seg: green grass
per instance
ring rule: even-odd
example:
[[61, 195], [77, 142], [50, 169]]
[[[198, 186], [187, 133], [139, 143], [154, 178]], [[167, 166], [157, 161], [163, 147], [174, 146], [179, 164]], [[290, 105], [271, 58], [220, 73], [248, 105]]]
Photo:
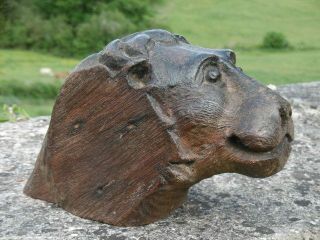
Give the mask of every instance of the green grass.
[[0, 49], [0, 81], [13, 81], [17, 83], [30, 84], [37, 82], [47, 83], [51, 83], [55, 81], [55, 79], [40, 74], [39, 69], [45, 67], [49, 67], [55, 72], [66, 72], [72, 70], [79, 61], [79, 60], [64, 58], [56, 57], [49, 55], [28, 51], [18, 50], [6, 50]]
[[276, 51], [254, 50], [252, 51], [236, 51], [237, 55], [237, 66], [239, 66], [250, 76], [266, 84], [272, 83], [277, 85], [282, 84], [316, 81], [320, 81], [320, 50], [314, 51]]
[[185, 35], [192, 43], [211, 48], [220, 48], [227, 47], [231, 48], [240, 47], [250, 47], [260, 44], [265, 33], [271, 31], [275, 31], [283, 33], [294, 46], [320, 48], [320, 1], [316, 0], [252, 0], [248, 1], [232, 0], [166, 0], [165, 7], [157, 9], [159, 13], [158, 18], [163, 24], [168, 25], [172, 31]]
[[2, 107], [5, 104], [10, 106], [13, 105], [17, 105], [19, 106], [27, 112], [29, 116], [41, 116], [50, 115], [53, 107], [54, 99], [50, 99], [32, 98], [28, 98], [12, 96], [0, 96], [0, 115], [3, 110]]
[[[238, 1], [234, 0], [167, 0], [165, 5], [158, 9], [158, 21], [170, 27], [171, 31], [183, 35], [193, 44], [211, 48], [229, 48], [234, 49], [237, 55], [237, 65], [242, 67], [246, 73], [264, 83], [280, 84], [320, 80], [320, 0], [271, 0], [267, 1], [263, 0]], [[259, 48], [266, 33], [271, 31], [280, 32], [284, 34], [293, 48], [289, 50], [267, 51]]]
[[73, 69], [75, 65], [79, 62], [78, 60], [55, 57], [49, 55], [19, 50], [0, 50], [0, 107], [4, 104], [11, 105], [16, 104], [23, 108], [31, 116], [50, 115], [55, 96], [58, 92], [63, 80], [55, 77], [42, 75], [40, 73], [40, 68], [47, 67], [51, 68], [56, 73], [68, 72]]

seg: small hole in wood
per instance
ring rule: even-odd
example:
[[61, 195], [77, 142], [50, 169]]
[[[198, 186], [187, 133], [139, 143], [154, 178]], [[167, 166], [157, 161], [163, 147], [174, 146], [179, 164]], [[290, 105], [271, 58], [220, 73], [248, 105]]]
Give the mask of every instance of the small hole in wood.
[[77, 134], [83, 127], [85, 123], [82, 119], [78, 119], [73, 122], [72, 123], [70, 127], [70, 130], [69, 131], [71, 135]]
[[96, 193], [99, 195], [101, 195], [103, 192], [103, 188], [105, 187], [102, 186], [100, 186], [96, 189]]

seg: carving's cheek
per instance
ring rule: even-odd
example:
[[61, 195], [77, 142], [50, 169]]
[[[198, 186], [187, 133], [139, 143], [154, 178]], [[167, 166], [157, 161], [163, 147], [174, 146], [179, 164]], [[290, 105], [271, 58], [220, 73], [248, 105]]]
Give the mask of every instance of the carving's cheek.
[[212, 126], [194, 125], [188, 127], [185, 125], [181, 125], [178, 130], [180, 137], [181, 141], [193, 152], [198, 155], [204, 157], [211, 154], [217, 147], [219, 147], [224, 140], [224, 135]]
[[177, 86], [164, 93], [159, 89], [154, 89], [150, 94], [159, 104], [159, 108], [161, 107], [163, 113], [169, 114], [173, 124], [167, 130], [178, 152], [177, 159], [172, 160], [175, 168], [182, 168], [183, 175], [185, 168], [193, 170], [187, 175], [196, 181], [191, 182], [196, 182], [206, 177], [209, 177], [216, 173], [216, 166], [219, 162], [217, 158], [219, 149], [226, 143], [224, 127], [221, 123], [225, 117], [225, 93], [220, 89], [210, 85], [206, 85], [195, 88], [190, 88]]
[[195, 183], [205, 178], [210, 177], [215, 174], [220, 173], [220, 167], [217, 165], [221, 163], [219, 160], [219, 152], [225, 141], [223, 133], [220, 132], [212, 128], [200, 125], [196, 126], [194, 125], [188, 128], [184, 124], [183, 126], [179, 126], [179, 130], [176, 131], [176, 136], [179, 138], [175, 141], [177, 149], [179, 153], [180, 160], [176, 160], [175, 166], [179, 166], [179, 170], [181, 167], [184, 176], [186, 173], [185, 169], [190, 170], [187, 175], [189, 179], [187, 182]]
[[225, 94], [223, 90], [211, 85], [205, 84], [203, 86], [191, 88], [178, 88], [173, 90], [168, 96], [168, 104], [179, 122], [178, 124], [187, 124], [189, 128], [190, 122], [194, 125], [200, 125], [210, 127], [215, 127], [218, 121], [222, 116], [224, 111], [226, 99], [225, 98]]
[[[219, 154], [219, 150], [224, 146], [226, 140], [225, 139], [224, 132], [218, 127], [217, 122], [219, 121], [203, 121], [204, 118], [203, 115], [191, 115], [189, 116], [184, 115], [183, 118], [178, 119], [176, 126], [177, 127], [176, 131], [179, 136], [179, 140], [184, 149], [188, 149], [189, 155], [194, 156], [192, 167], [194, 174], [194, 178], [198, 181], [211, 176], [220, 172], [220, 168], [216, 165], [221, 163], [218, 158]], [[213, 114], [209, 119], [214, 119], [215, 117]], [[190, 116], [194, 117], [190, 119]]]
[[221, 139], [221, 135], [222, 131], [218, 126], [219, 119], [222, 116], [223, 112], [216, 108], [210, 108], [210, 104], [206, 105], [201, 106], [190, 105], [190, 109], [180, 107], [180, 108], [176, 113], [176, 122], [175, 127], [176, 131], [184, 145], [194, 153], [201, 156], [205, 156], [211, 153], [212, 149], [219, 143]]

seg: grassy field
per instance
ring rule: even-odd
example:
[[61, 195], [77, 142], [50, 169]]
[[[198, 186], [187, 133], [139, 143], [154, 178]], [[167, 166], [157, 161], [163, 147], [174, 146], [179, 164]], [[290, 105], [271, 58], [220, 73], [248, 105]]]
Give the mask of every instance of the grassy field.
[[273, 84], [278, 85], [282, 84], [303, 82], [320, 81], [320, 48], [319, 50], [305, 51], [301, 50], [291, 51], [267, 51], [263, 50], [245, 51], [236, 51], [237, 55], [237, 65], [241, 67], [248, 75], [266, 84]]
[[[0, 50], [0, 107], [4, 105], [11, 105], [15, 104], [23, 108], [30, 116], [47, 115], [51, 113], [51, 110], [54, 99], [63, 81], [62, 77], [56, 76], [49, 76], [40, 74], [40, 68], [51, 68], [56, 75], [62, 75], [73, 69], [73, 68], [78, 62], [78, 60], [55, 57], [48, 55], [36, 53], [28, 51], [14, 50]], [[2, 108], [0, 108], [0, 121], [4, 114]]]
[[[263, 0], [240, 1], [232, 0], [167, 0], [167, 4], [158, 10], [158, 21], [170, 27], [170, 30], [185, 36], [191, 43], [210, 48], [229, 48], [234, 49], [237, 54], [237, 65], [242, 67], [246, 73], [265, 83], [281, 84], [299, 82], [320, 80], [320, 1], [316, 0], [271, 0], [267, 1]], [[271, 31], [282, 32], [287, 38], [293, 48], [289, 50], [272, 51], [268, 51], [260, 49], [264, 35]]]
[[230, 48], [241, 47], [245, 47], [250, 48], [260, 44], [265, 33], [269, 31], [276, 31], [284, 33], [294, 46], [305, 47], [320, 47], [320, 1], [316, 0], [257, 0], [244, 1], [234, 0], [167, 0], [165, 5], [159, 9], [158, 17], [161, 22], [169, 26], [173, 31], [183, 34], [193, 43], [212, 48], [221, 48], [226, 47]]
[[[246, 73], [264, 83], [280, 84], [320, 80], [320, 2], [316, 0], [272, 0], [268, 1], [262, 0], [241, 1], [231, 0], [164, 0], [164, 4], [158, 8], [157, 20], [168, 27], [172, 31], [183, 35], [193, 44], [211, 48], [229, 48], [234, 49], [237, 55], [237, 65], [243, 68]], [[2, 110], [1, 106], [9, 106], [16, 104], [26, 111], [29, 116], [49, 115], [56, 95], [63, 81], [63, 77], [46, 76], [40, 74], [40, 68], [49, 67], [58, 75], [69, 71], [80, 61], [76, 59], [66, 59], [28, 51], [12, 50], [0, 50], [0, 120], [5, 118], [7, 108]], [[269, 51], [260, 48], [264, 35], [271, 30], [283, 33], [293, 47], [287, 50]]]

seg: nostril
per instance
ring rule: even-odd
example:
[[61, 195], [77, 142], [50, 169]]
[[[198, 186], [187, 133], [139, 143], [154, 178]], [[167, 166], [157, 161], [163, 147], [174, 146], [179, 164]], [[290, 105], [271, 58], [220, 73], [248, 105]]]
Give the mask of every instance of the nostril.
[[292, 142], [293, 140], [292, 136], [288, 133], [284, 136], [289, 140], [287, 141]]
[[282, 126], [285, 125], [288, 119], [291, 115], [290, 114], [290, 109], [288, 112], [284, 107], [280, 107], [279, 110], [279, 112], [281, 120]]
[[234, 145], [239, 146], [237, 147], [243, 148], [245, 147], [243, 143], [241, 142], [240, 138], [233, 134], [233, 136], [232, 134], [229, 138], [229, 142], [233, 144]]

